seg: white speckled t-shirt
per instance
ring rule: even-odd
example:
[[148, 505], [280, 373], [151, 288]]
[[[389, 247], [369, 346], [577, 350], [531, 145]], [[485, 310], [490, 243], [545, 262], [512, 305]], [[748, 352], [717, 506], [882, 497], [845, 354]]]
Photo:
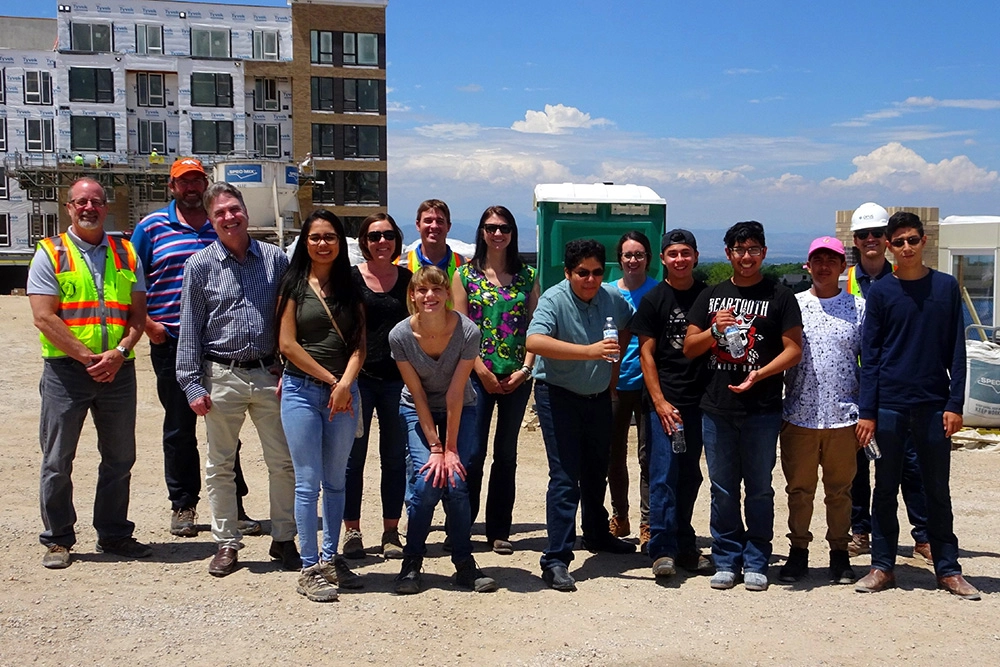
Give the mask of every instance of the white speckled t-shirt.
[[801, 310], [803, 326], [803, 346], [801, 363], [785, 372], [785, 396], [783, 406], [784, 420], [801, 427], [815, 429], [837, 428], [854, 425], [859, 419], [858, 400], [860, 374], [859, 359], [865, 304], [863, 299], [843, 291], [833, 298], [821, 299], [807, 291], [795, 295]]

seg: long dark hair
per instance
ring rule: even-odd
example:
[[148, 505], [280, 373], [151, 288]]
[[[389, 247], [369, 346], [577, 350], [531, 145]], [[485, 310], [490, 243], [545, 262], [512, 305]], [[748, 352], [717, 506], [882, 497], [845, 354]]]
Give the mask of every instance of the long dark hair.
[[276, 321], [276, 325], [280, 332], [280, 321], [289, 300], [295, 299], [307, 283], [311, 265], [311, 260], [308, 253], [308, 237], [313, 223], [320, 219], [329, 222], [339, 237], [339, 251], [332, 265], [329, 285], [333, 288], [331, 313], [335, 316], [345, 312], [351, 312], [355, 325], [353, 330], [344, 332], [349, 355], [359, 348], [365, 324], [360, 292], [352, 279], [344, 226], [338, 216], [324, 209], [315, 210], [303, 223], [299, 238], [287, 270], [280, 285]]
[[516, 274], [521, 270], [523, 265], [518, 252], [518, 229], [513, 215], [505, 206], [495, 205], [486, 209], [482, 215], [476, 234], [476, 241], [474, 254], [471, 263], [476, 270], [482, 274], [487, 254], [487, 244], [484, 238], [484, 230], [487, 220], [495, 215], [512, 228], [510, 241], [506, 249], [505, 264], [504, 270], [508, 273]]

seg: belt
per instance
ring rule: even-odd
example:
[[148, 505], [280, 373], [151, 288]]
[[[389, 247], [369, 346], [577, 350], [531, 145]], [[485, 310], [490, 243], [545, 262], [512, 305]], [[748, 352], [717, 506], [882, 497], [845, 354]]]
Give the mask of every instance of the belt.
[[327, 388], [331, 388], [333, 386], [308, 374], [296, 372], [286, 368], [283, 372], [285, 374], [318, 386]]
[[538, 379], [536, 382], [546, 386], [553, 390], [571, 395], [579, 398], [588, 399], [594, 399], [603, 395], [609, 391], [608, 388], [600, 392], [588, 394], [584, 394], [556, 385]]
[[213, 362], [233, 368], [247, 369], [256, 368], [267, 368], [273, 365], [275, 360], [274, 354], [258, 359], [243, 361], [225, 358], [207, 353], [203, 355], [204, 360]]

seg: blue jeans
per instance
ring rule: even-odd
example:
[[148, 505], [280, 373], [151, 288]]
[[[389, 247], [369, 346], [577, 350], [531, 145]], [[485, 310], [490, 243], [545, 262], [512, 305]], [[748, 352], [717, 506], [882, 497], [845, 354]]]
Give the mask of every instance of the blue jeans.
[[548, 459], [549, 480], [546, 498], [546, 517], [548, 544], [540, 560], [542, 571], [572, 562], [576, 535], [576, 517], [578, 506], [581, 512], [582, 531], [585, 539], [602, 539], [609, 535], [608, 513], [604, 505], [612, 426], [612, 413], [610, 391], [584, 396], [558, 386], [537, 381], [535, 389], [536, 408]]
[[379, 452], [381, 471], [380, 489], [383, 520], [398, 520], [401, 515], [406, 485], [406, 442], [399, 418], [400, 397], [403, 386], [402, 380], [379, 380], [361, 374], [358, 380], [358, 386], [361, 398], [364, 435], [355, 439], [347, 466], [346, 498], [344, 521], [360, 521], [363, 489], [363, 475], [367, 454], [373, 414], [377, 412], [379, 429]]
[[469, 491], [472, 523], [478, 515], [482, 485], [491, 421], [495, 407], [498, 413], [493, 445], [493, 458], [486, 504], [485, 529], [487, 540], [491, 545], [494, 540], [509, 540], [515, 499], [515, 479], [517, 464], [517, 448], [521, 422], [531, 394], [531, 380], [525, 381], [509, 394], [492, 394], [486, 391], [477, 375], [473, 373], [472, 378], [478, 397], [476, 422], [477, 438], [477, 449], [467, 472], [467, 483]]
[[[331, 391], [328, 386], [307, 378], [296, 377], [285, 373], [282, 378], [281, 419], [295, 471], [295, 494], [294, 511], [303, 567], [308, 567], [317, 563], [320, 556], [316, 538], [318, 529], [317, 504], [322, 487], [323, 538], [322, 559], [330, 562], [336, 554], [340, 536], [340, 527], [344, 512], [346, 467], [353, 443], [359, 414], [336, 413], [331, 421], [328, 405]], [[354, 404], [360, 399], [358, 389], [356, 383], [350, 387]]]
[[654, 561], [663, 556], [674, 558], [681, 554], [697, 551], [696, 534], [691, 522], [694, 508], [700, 486], [703, 480], [700, 464], [703, 445], [702, 432], [702, 413], [699, 407], [689, 407], [680, 409], [686, 441], [686, 452], [678, 454], [673, 452], [671, 435], [665, 434], [656, 411], [645, 413], [647, 441], [649, 456], [649, 515], [650, 537], [647, 549], [650, 556]]
[[894, 567], [899, 535], [897, 512], [897, 496], [905, 463], [907, 438], [911, 439], [919, 464], [927, 505], [927, 531], [936, 573], [940, 578], [962, 573], [958, 560], [958, 541], [954, 533], [949, 481], [950, 473], [951, 441], [943, 435], [943, 409], [933, 405], [917, 405], [905, 411], [879, 409], [876, 427], [876, 438], [883, 456], [875, 462], [875, 484], [872, 503], [872, 566], [883, 571], [892, 571]]
[[67, 357], [45, 360], [39, 387], [41, 397], [40, 438], [42, 457], [40, 476], [40, 506], [44, 528], [39, 541], [46, 546], [60, 545], [69, 548], [76, 543], [75, 526], [77, 517], [73, 502], [73, 487], [71, 476], [79, 439], [87, 414], [91, 414], [97, 434], [97, 448], [100, 454], [93, 514], [93, 523], [100, 542], [133, 536], [134, 525], [128, 518], [131, 472], [136, 456], [135, 424], [136, 416], [136, 379], [134, 363], [125, 362], [110, 383], [101, 383], [93, 380], [82, 363]]
[[[447, 482], [443, 487], [434, 487], [419, 471], [428, 461], [430, 452], [428, 443], [419, 422], [416, 410], [401, 403], [399, 409], [401, 423], [406, 432], [410, 463], [409, 475], [412, 491], [412, 495], [408, 504], [408, 523], [404, 555], [423, 557], [427, 552], [426, 541], [436, 506], [443, 497], [447, 514], [446, 529], [452, 548], [451, 561], [457, 565], [472, 557], [471, 532], [471, 516], [467, 482], [456, 477], [454, 486]], [[464, 406], [461, 414], [457, 446], [460, 461], [467, 470], [476, 448], [476, 431], [475, 426], [476, 406]], [[440, 432], [446, 427], [447, 417], [446, 412], [432, 412], [432, 418]]]
[[[705, 411], [703, 415], [703, 437], [711, 485], [710, 529], [713, 539], [712, 552], [717, 570], [737, 573], [741, 571], [766, 574], [772, 551], [774, 516], [774, 494], [772, 474], [776, 461], [776, 445], [781, 422], [781, 412], [746, 415], [724, 415]], [[746, 521], [745, 529], [740, 507], [741, 484], [745, 492], [744, 509]]]
[[[906, 443], [906, 452], [900, 487], [903, 500], [911, 528], [911, 535], [916, 543], [928, 543], [927, 522], [927, 507], [920, 470], [912, 440], [908, 439]], [[871, 504], [872, 500], [870, 462], [863, 450], [858, 450], [857, 455], [857, 471], [851, 488], [852, 504], [852, 533], [871, 534]]]

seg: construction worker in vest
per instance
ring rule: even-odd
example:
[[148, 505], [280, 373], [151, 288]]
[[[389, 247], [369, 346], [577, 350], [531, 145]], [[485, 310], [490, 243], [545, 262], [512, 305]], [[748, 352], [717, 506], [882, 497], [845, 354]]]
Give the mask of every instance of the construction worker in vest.
[[404, 254], [397, 260], [397, 264], [404, 266], [414, 273], [423, 266], [434, 265], [446, 271], [450, 281], [458, 267], [466, 260], [457, 253], [453, 252], [447, 244], [447, 234], [451, 229], [450, 211], [446, 203], [436, 199], [430, 199], [421, 203], [417, 210], [416, 227], [420, 237], [420, 243], [412, 250]]
[[39, 540], [47, 549], [42, 565], [53, 570], [70, 565], [70, 551], [76, 540], [71, 472], [81, 430], [89, 411], [96, 429], [100, 462], [92, 520], [97, 533], [96, 551], [126, 558], [148, 557], [153, 551], [133, 538], [134, 525], [128, 518], [131, 470], [135, 461], [136, 381], [133, 349], [143, 333], [146, 313], [144, 271], [129, 241], [107, 236], [103, 226], [108, 210], [104, 188], [92, 178], [82, 178], [71, 184], [66, 205], [71, 222], [68, 232], [40, 241], [29, 270], [27, 288], [35, 326], [39, 329], [44, 362], [40, 386], [41, 401], [40, 438], [43, 457], [40, 478], [40, 503], [44, 529]]
[[[852, 215], [851, 229], [859, 261], [848, 270], [847, 291], [851, 294], [866, 297], [872, 284], [894, 272], [891, 263], [886, 259], [887, 239], [885, 234], [889, 216], [885, 208], [873, 202], [867, 202], [858, 207]], [[907, 442], [901, 490], [914, 541], [914, 558], [924, 558], [926, 563], [932, 564], [927, 527], [927, 513], [925, 497], [915, 450], [912, 442]], [[852, 486], [852, 537], [847, 549], [851, 557], [870, 553], [871, 513], [871, 481], [870, 464], [863, 451], [857, 452], [857, 471]]]

